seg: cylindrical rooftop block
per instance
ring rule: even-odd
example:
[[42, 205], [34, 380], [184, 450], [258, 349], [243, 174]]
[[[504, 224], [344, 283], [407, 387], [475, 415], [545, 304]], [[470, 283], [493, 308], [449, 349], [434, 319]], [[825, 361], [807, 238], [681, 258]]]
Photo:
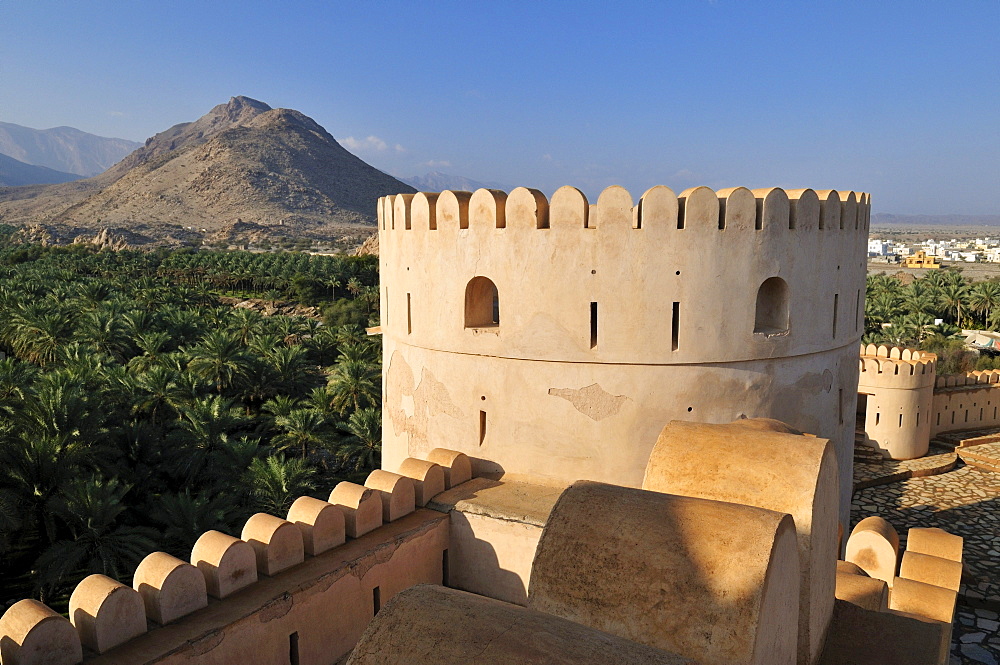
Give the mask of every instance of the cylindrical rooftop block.
[[908, 530], [906, 550], [961, 562], [963, 559], [963, 538], [949, 533], [939, 528], [912, 528]]
[[862, 520], [856, 525], [848, 539], [846, 547], [845, 560], [854, 563], [864, 570], [870, 577], [883, 580], [891, 587], [897, 571], [899, 539], [897, 532], [888, 521], [878, 516], [872, 516]]
[[82, 644], [98, 653], [103, 653], [146, 632], [146, 617], [142, 598], [135, 590], [103, 575], [95, 574], [87, 577], [78, 584], [70, 597], [69, 610], [70, 619], [79, 633]]
[[217, 531], [208, 531], [198, 538], [192, 550], [191, 563], [199, 569], [205, 577], [208, 595], [218, 599], [222, 599], [256, 582], [257, 578], [256, 556], [253, 547], [241, 540]]
[[838, 559], [836, 569], [838, 574], [844, 573], [858, 575], [868, 577], [867, 573], [857, 565], [853, 563], [841, 560]]
[[442, 665], [473, 663], [477, 665], [504, 665], [522, 663], [544, 663], [550, 665], [603, 665], [610, 663], [625, 665], [683, 665], [693, 661], [558, 617], [462, 591], [431, 585], [418, 585], [398, 593], [375, 617], [352, 652], [348, 665]]
[[957, 592], [925, 583], [897, 577], [889, 593], [889, 609], [924, 617], [949, 624], [953, 623], [957, 596]]
[[14, 603], [0, 618], [0, 661], [5, 665], [76, 665], [82, 662], [82, 647], [79, 633], [68, 620], [36, 600], [27, 599]]
[[791, 427], [773, 419], [741, 419], [728, 424], [713, 424], [673, 421], [662, 430], [647, 463], [643, 489], [758, 507], [792, 515], [797, 533], [800, 569], [799, 663], [811, 663], [818, 659], [832, 617], [836, 579], [839, 489], [836, 453], [828, 439], [803, 436]]
[[414, 488], [412, 480], [406, 476], [377, 469], [371, 472], [365, 482], [365, 486], [378, 492], [382, 503], [382, 517], [383, 523], [388, 523], [414, 512], [415, 506]]
[[443, 467], [435, 463], [414, 458], [405, 458], [399, 467], [398, 473], [411, 479], [414, 487], [415, 503], [416, 507], [424, 507], [432, 498], [445, 490], [445, 473]]
[[446, 489], [450, 489], [471, 479], [472, 475], [471, 461], [465, 453], [442, 448], [434, 448], [427, 455], [427, 461], [440, 465], [444, 471]]
[[836, 586], [835, 595], [837, 599], [842, 600], [872, 611], [885, 611], [888, 607], [888, 586], [884, 581], [872, 578], [864, 574], [857, 574], [845, 572], [838, 572], [836, 578]]
[[257, 513], [249, 518], [242, 531], [241, 538], [253, 548], [255, 554], [258, 573], [273, 576], [304, 561], [304, 549], [302, 535], [298, 527], [288, 521], [266, 513]]
[[301, 532], [305, 553], [311, 556], [316, 556], [345, 542], [345, 523], [344, 514], [339, 507], [312, 497], [305, 496], [297, 498], [288, 511], [288, 521], [293, 523]]
[[772, 665], [796, 663], [799, 585], [798, 549], [793, 521], [789, 515], [755, 507], [658, 493], [580, 480], [563, 492], [553, 509], [537, 546], [529, 588], [529, 607], [696, 660], [704, 665], [765, 663]]
[[341, 482], [332, 491], [329, 498], [329, 503], [336, 505], [343, 513], [345, 520], [345, 530], [347, 537], [358, 538], [382, 525], [382, 502], [380, 496], [372, 489], [349, 482]]
[[208, 605], [205, 576], [194, 566], [163, 552], [154, 552], [145, 557], [136, 569], [133, 579], [133, 587], [140, 595], [143, 601], [147, 617], [163, 626]]
[[901, 561], [899, 577], [929, 584], [958, 592], [960, 586], [963, 569], [963, 563], [908, 550], [903, 553]]

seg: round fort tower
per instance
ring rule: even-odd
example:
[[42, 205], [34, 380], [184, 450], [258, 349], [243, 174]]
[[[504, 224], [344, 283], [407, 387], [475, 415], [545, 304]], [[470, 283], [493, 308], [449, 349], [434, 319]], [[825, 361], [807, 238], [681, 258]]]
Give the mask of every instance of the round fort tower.
[[548, 199], [536, 190], [423, 193], [382, 197], [378, 204], [383, 346], [383, 467], [394, 470], [406, 457], [419, 457], [437, 446], [462, 451], [474, 459], [476, 473], [562, 486], [583, 478], [640, 488], [648, 457], [662, 427], [673, 419], [723, 424], [744, 416], [774, 418], [835, 442], [840, 466], [842, 519], [847, 523], [858, 378], [857, 350], [863, 328], [869, 196], [853, 192], [699, 187], [676, 194], [665, 186], [653, 187], [637, 201], [622, 187], [606, 188], [593, 206], [578, 189], [563, 186]]
[[937, 355], [927, 352], [868, 344], [861, 347], [857, 416], [859, 425], [863, 425], [864, 443], [879, 450], [885, 457], [898, 460], [914, 459], [927, 454], [929, 447]]

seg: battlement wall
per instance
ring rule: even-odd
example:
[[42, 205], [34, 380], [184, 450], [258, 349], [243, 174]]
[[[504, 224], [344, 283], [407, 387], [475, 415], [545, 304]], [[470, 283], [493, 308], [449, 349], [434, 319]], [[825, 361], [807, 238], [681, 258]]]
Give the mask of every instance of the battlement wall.
[[[423, 348], [503, 357], [570, 362], [683, 364], [769, 358], [814, 353], [858, 343], [861, 332], [870, 196], [853, 192], [734, 188], [715, 191], [702, 186], [676, 194], [666, 186], [653, 187], [635, 202], [629, 192], [618, 186], [605, 189], [594, 205], [577, 189], [563, 186], [549, 199], [536, 190], [421, 193], [382, 197], [379, 202], [383, 334]], [[467, 311], [491, 288], [496, 295], [495, 317], [470, 318]]]
[[866, 389], [918, 390], [930, 388], [935, 385], [937, 355], [923, 351], [894, 347], [869, 345], [861, 347], [861, 356], [859, 360], [859, 390], [864, 393]]
[[192, 549], [190, 564], [163, 552], [151, 553], [137, 568], [132, 587], [102, 575], [91, 575], [78, 584], [70, 599], [69, 620], [36, 601], [24, 600], [13, 605], [0, 619], [0, 657], [3, 663], [61, 665], [136, 665], [189, 663], [193, 657], [202, 665], [226, 665], [237, 662], [265, 665], [332, 665], [350, 651], [378, 609], [399, 592], [420, 583], [445, 584], [450, 523], [447, 514], [421, 508], [435, 495], [472, 477], [469, 459], [461, 453], [436, 449], [424, 460], [405, 460], [398, 474], [380, 470], [370, 474], [365, 486], [342, 482], [332, 491], [329, 502], [302, 496], [292, 505], [286, 519], [262, 513], [250, 517], [239, 538], [214, 531], [203, 533]]

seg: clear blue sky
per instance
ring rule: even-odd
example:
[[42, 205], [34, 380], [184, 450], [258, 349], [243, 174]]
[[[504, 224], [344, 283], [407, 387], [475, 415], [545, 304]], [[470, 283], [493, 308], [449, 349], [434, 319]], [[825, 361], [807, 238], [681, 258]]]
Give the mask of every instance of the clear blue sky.
[[39, 128], [68, 125], [102, 135], [141, 140], [176, 123], [194, 119], [238, 94], [307, 113], [369, 163], [395, 175], [410, 176], [437, 170], [510, 186], [528, 185], [550, 192], [562, 184], [575, 184], [593, 198], [607, 184], [624, 184], [635, 196], [656, 183], [679, 190], [696, 184], [833, 188], [871, 191], [876, 212], [1000, 214], [1000, 3], [996, 0], [817, 2], [702, 0], [647, 2], [305, 2], [0, 0], [0, 120]]

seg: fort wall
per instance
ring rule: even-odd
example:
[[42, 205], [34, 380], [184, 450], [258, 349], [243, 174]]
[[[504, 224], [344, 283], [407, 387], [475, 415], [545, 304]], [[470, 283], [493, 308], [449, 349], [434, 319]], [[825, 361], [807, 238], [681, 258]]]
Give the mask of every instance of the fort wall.
[[936, 373], [937, 355], [914, 350], [872, 345], [862, 345], [859, 363], [859, 410], [864, 412], [864, 432], [866, 444], [876, 448], [892, 459], [913, 459], [925, 455], [928, 449], [933, 417], [932, 396]]
[[606, 188], [593, 206], [576, 188], [562, 187], [549, 199], [535, 190], [424, 193], [383, 197], [379, 203], [382, 326], [385, 364], [383, 452], [389, 466], [441, 444], [472, 456], [478, 473], [564, 486], [581, 477], [637, 487], [662, 423], [677, 420], [725, 423], [742, 416], [776, 418], [835, 442], [842, 475], [842, 520], [847, 520], [857, 374], [856, 353], [861, 334], [869, 197], [852, 192], [737, 188], [715, 191], [700, 186], [677, 195], [658, 185], [636, 200], [622, 187]]

